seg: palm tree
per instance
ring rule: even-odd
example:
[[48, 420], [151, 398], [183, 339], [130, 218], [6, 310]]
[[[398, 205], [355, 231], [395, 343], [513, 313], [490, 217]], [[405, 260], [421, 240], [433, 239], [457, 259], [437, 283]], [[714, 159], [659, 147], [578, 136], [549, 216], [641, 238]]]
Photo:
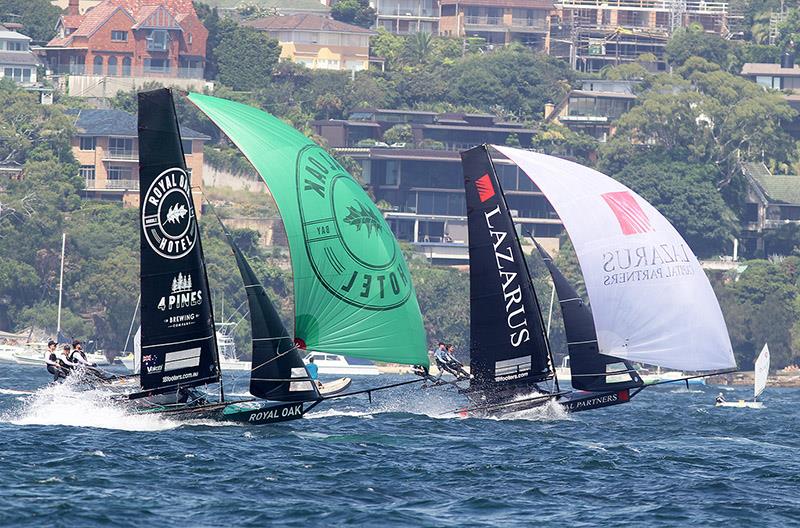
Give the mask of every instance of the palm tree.
[[430, 33], [420, 31], [413, 34], [406, 39], [403, 55], [407, 62], [413, 64], [424, 64], [429, 60], [433, 50], [432, 41], [432, 37]]

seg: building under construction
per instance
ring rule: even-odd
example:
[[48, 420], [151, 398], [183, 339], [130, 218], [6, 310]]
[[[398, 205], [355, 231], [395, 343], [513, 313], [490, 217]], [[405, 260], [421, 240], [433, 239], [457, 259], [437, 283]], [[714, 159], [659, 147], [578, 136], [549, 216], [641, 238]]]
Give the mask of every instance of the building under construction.
[[590, 72], [596, 72], [605, 67], [642, 59], [642, 55], [649, 55], [642, 61], [657, 70], [665, 68], [664, 52], [667, 41], [674, 30], [695, 23], [701, 25], [706, 31], [716, 33], [728, 38], [733, 36], [730, 25], [731, 19], [728, 2], [697, 0], [558, 0], [555, 4], [555, 18], [551, 25], [550, 54], [568, 60], [575, 70]]

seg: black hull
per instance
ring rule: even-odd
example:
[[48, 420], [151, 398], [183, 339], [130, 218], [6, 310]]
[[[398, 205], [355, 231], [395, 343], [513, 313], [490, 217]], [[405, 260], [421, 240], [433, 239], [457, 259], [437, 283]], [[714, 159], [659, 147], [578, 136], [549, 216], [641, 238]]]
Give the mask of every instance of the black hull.
[[578, 412], [602, 408], [629, 402], [632, 395], [628, 389], [618, 390], [619, 391], [597, 392], [569, 391], [560, 393], [545, 394], [519, 399], [511, 399], [504, 401], [495, 401], [488, 403], [479, 400], [474, 393], [469, 395], [474, 404], [473, 406], [457, 411], [461, 417], [498, 417], [541, 407], [553, 401], [559, 404], [568, 412]]
[[149, 409], [142, 409], [136, 413], [141, 414], [155, 414], [170, 419], [181, 420], [211, 420], [223, 422], [229, 422], [244, 423], [252, 425], [263, 425], [299, 419], [315, 405], [312, 404], [306, 408], [303, 402], [286, 403], [251, 400], [251, 401], [218, 403], [195, 405], [171, 405]]

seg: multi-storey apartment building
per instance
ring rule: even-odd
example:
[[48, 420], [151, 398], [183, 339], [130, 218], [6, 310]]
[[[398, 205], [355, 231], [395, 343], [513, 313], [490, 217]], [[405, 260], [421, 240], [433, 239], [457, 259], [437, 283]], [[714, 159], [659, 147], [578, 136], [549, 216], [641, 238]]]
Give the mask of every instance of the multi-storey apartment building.
[[[139, 192], [139, 182], [138, 163], [139, 159], [136, 116], [123, 111], [110, 109], [86, 109], [74, 112], [76, 133], [71, 142], [73, 154], [80, 164], [80, 174], [85, 181], [84, 197], [91, 199], [121, 201], [128, 206], [138, 206]], [[188, 171], [194, 188], [202, 189], [203, 163], [203, 146], [209, 137], [185, 127], [181, 127], [181, 133]], [[201, 196], [195, 195], [195, 204], [202, 203]]]
[[546, 52], [549, 48], [550, 19], [554, 8], [552, 0], [440, 0], [441, 11], [439, 27], [441, 35], [460, 37], [480, 37], [491, 47], [518, 42]]
[[439, 0], [372, 0], [372, 5], [376, 12], [376, 27], [385, 29], [390, 32], [401, 35], [419, 32], [438, 34], [439, 30]]
[[504, 122], [492, 115], [483, 114], [447, 113], [386, 109], [363, 109], [354, 111], [346, 120], [319, 120], [312, 123], [315, 133], [326, 138], [331, 147], [355, 147], [364, 141], [382, 141], [383, 135], [394, 125], [408, 125], [412, 136], [410, 147], [426, 148], [434, 146], [439, 149], [456, 150], [467, 148], [484, 143], [506, 144], [514, 134], [519, 143], [528, 146], [535, 131], [519, 123]]
[[[468, 241], [463, 180], [459, 151], [484, 143], [530, 145], [534, 130], [517, 123], [505, 123], [491, 115], [465, 114], [439, 114], [431, 112], [381, 109], [366, 109], [353, 112], [347, 120], [316, 121], [312, 123], [315, 133], [323, 137], [338, 152], [350, 156], [362, 166], [362, 177], [369, 186], [377, 200], [389, 205], [384, 213], [395, 235], [401, 240], [410, 242], [434, 261], [440, 263], [466, 263], [468, 259]], [[558, 237], [562, 230], [561, 223], [543, 196], [526, 176], [507, 160], [497, 159], [497, 168], [511, 210], [525, 233], [531, 233], [551, 249], [558, 249]], [[387, 130], [396, 125], [409, 125], [411, 141], [393, 146], [380, 141]]]
[[305, 13], [283, 16], [273, 16], [247, 21], [242, 24], [265, 32], [281, 44], [281, 58], [302, 64], [313, 69], [322, 69], [355, 71], [366, 70], [369, 66], [369, 37], [374, 34], [372, 31], [316, 14]]
[[722, 1], [690, 0], [614, 0], [609, 2], [594, 0], [555, 0], [556, 17], [551, 34], [551, 54], [569, 60], [573, 67], [581, 71], [596, 72], [606, 66], [637, 60], [644, 54], [654, 54], [659, 69], [665, 68], [664, 49], [671, 33], [676, 29], [694, 23], [700, 24], [705, 30], [725, 36], [729, 35], [729, 3]]

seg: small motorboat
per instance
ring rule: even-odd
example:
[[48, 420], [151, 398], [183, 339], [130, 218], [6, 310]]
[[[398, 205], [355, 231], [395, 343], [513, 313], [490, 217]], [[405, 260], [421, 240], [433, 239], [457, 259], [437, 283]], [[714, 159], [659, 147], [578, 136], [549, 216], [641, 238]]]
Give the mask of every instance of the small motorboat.
[[320, 375], [379, 375], [381, 372], [373, 362], [366, 359], [356, 358], [339, 355], [316, 352], [310, 352], [304, 357], [304, 361], [307, 365], [313, 357], [316, 366]]

